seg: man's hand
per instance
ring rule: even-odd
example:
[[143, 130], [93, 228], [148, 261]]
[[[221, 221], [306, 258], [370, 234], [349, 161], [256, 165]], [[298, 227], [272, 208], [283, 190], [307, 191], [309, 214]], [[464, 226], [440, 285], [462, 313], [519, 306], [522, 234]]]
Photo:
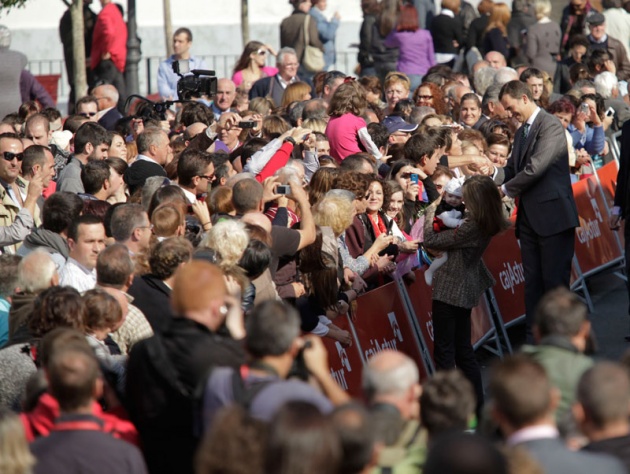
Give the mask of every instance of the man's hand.
[[301, 206], [305, 205], [309, 205], [308, 196], [302, 185], [291, 180], [289, 183], [291, 190], [291, 194], [287, 196], [297, 202]]
[[263, 182], [263, 202], [267, 203], [278, 199], [281, 195], [276, 193], [275, 190], [277, 185], [280, 181], [278, 177], [267, 177]]
[[620, 227], [621, 219], [621, 215], [611, 215], [609, 218], [609, 226], [611, 230], [618, 230]]
[[303, 352], [305, 365], [309, 371], [317, 378], [327, 373], [329, 369], [328, 356], [326, 349], [320, 337], [309, 334], [304, 336], [305, 343], [310, 342], [309, 347], [306, 347]]
[[298, 298], [306, 294], [305, 288], [303, 284], [299, 282], [292, 282], [291, 285], [294, 290], [295, 294], [295, 297]]

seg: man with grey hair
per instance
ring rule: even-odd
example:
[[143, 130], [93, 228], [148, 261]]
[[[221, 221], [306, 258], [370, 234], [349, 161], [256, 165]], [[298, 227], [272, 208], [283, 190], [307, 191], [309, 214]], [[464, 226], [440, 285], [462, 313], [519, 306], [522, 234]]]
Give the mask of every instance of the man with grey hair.
[[257, 97], [270, 97], [278, 107], [281, 103], [285, 88], [290, 84], [301, 80], [297, 75], [299, 63], [296, 51], [292, 48], [288, 47], [282, 47], [278, 53], [277, 58], [277, 66], [279, 71], [275, 76], [262, 78], [255, 82], [250, 90], [249, 95], [250, 100]]
[[27, 64], [27, 57], [23, 54], [9, 49], [11, 42], [11, 33], [8, 27], [0, 24], [0, 62], [2, 66], [0, 74], [0, 117], [4, 117], [11, 113], [17, 112], [21, 104], [20, 79], [21, 73]]
[[618, 81], [616, 74], [606, 71], [595, 76], [594, 81], [596, 92], [603, 97], [606, 110], [612, 108], [615, 112], [612, 125], [614, 130], [620, 130], [624, 122], [630, 118], [630, 108], [619, 94]]
[[34, 301], [40, 293], [46, 289], [59, 284], [59, 277], [55, 263], [47, 252], [42, 249], [38, 249], [23, 257], [18, 265], [17, 274], [18, 279], [16, 292], [12, 296], [12, 304], [9, 313], [9, 344], [27, 341], [30, 337], [26, 326], [33, 309]]
[[499, 100], [499, 95], [502, 85], [492, 85], [487, 88], [482, 101], [482, 113], [491, 119], [495, 118], [504, 121], [509, 120], [509, 115]]
[[495, 75], [493, 84], [501, 86], [511, 81], [515, 80], [519, 80], [518, 72], [514, 69], [509, 67], [502, 67], [498, 69], [496, 75]]
[[131, 203], [127, 203], [116, 208], [112, 214], [110, 224], [111, 234], [117, 243], [123, 244], [129, 251], [131, 256], [133, 257], [149, 249], [150, 239], [152, 234], [151, 229], [152, 227], [147, 213], [140, 204]]
[[425, 106], [418, 106], [413, 108], [410, 114], [409, 119], [409, 123], [414, 124], [420, 124], [424, 118], [426, 116], [430, 114], [435, 114], [436, 112], [433, 107]]
[[491, 67], [486, 67], [480, 69], [475, 72], [474, 77], [474, 84], [476, 92], [481, 96], [483, 96], [488, 88], [493, 84], [497, 71], [498, 70]]
[[[378, 353], [370, 359], [364, 369], [362, 377], [363, 390], [373, 417], [377, 440], [383, 444], [383, 448], [379, 456], [378, 465], [382, 470], [389, 469], [389, 472], [396, 472], [396, 466], [416, 466], [419, 472], [425, 459], [427, 438], [419, 423], [420, 406], [419, 401], [422, 390], [419, 380], [419, 372], [416, 363], [405, 354], [391, 350], [385, 350]], [[401, 450], [401, 445], [406, 448]]]
[[98, 123], [108, 131], [114, 131], [116, 124], [123, 116], [118, 110], [117, 107], [120, 97], [118, 90], [112, 84], [104, 84], [93, 88], [92, 95], [96, 98], [99, 113], [98, 116]]
[[138, 156], [135, 162], [126, 169], [124, 176], [124, 180], [129, 187], [130, 193], [134, 194], [136, 190], [141, 188], [149, 177], [156, 176], [168, 177], [164, 168], [168, 160], [169, 155], [173, 155], [168, 136], [163, 130], [156, 128], [147, 128], [137, 137]]
[[[267, 301], [255, 307], [246, 320], [246, 334], [244, 342], [245, 347], [252, 360], [247, 366], [247, 370], [236, 371], [232, 368], [224, 367], [215, 368], [208, 379], [205, 390], [203, 403], [204, 425], [206, 429], [210, 428], [218, 411], [222, 408], [233, 403], [241, 404], [254, 417], [268, 422], [281, 406], [290, 401], [304, 401], [312, 404], [325, 414], [332, 411], [333, 405], [340, 405], [350, 401], [349, 397], [332, 377], [328, 363], [326, 350], [320, 338], [311, 336], [307, 338], [300, 337], [300, 317], [297, 311], [287, 304], [277, 301]], [[323, 395], [305, 382], [293, 378], [287, 380], [295, 359], [299, 354], [303, 355], [306, 368], [322, 388]]]

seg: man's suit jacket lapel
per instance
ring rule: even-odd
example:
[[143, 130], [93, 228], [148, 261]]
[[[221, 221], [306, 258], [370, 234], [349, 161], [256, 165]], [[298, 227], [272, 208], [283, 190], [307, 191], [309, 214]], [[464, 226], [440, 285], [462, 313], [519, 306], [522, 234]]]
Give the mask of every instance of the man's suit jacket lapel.
[[523, 137], [523, 126], [518, 129], [517, 133], [519, 136], [518, 163], [518, 167], [517, 171], [520, 171], [525, 165], [528, 152], [535, 140], [535, 137], [540, 129], [543, 118], [544, 111], [540, 110], [533, 123], [530, 127], [526, 138]]

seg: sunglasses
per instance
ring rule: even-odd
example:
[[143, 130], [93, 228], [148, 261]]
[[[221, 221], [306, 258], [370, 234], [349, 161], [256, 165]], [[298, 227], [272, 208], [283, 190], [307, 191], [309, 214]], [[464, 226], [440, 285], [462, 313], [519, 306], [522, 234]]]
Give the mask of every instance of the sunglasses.
[[20, 163], [23, 159], [24, 153], [15, 153], [7, 151], [6, 150], [3, 154], [4, 159], [7, 161], [11, 161], [16, 158]]
[[259, 55], [263, 55], [263, 56], [267, 54], [267, 51], [265, 50], [258, 50], [257, 53]]
[[198, 175], [198, 177], [203, 178], [211, 182], [214, 180], [214, 175]]
[[87, 112], [85, 113], [79, 113], [78, 115], [89, 118], [94, 116], [98, 113], [94, 112]]

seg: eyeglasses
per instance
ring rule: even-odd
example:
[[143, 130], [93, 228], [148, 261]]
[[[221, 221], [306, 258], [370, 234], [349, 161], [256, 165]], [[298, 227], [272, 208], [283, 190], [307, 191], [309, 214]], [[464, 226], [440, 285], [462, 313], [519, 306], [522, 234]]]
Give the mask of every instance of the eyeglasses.
[[258, 56], [259, 55], [263, 55], [263, 56], [267, 54], [267, 51], [265, 50], [261, 50], [263, 49], [257, 51]]
[[433, 96], [431, 95], [418, 95], [417, 98], [417, 100], [429, 100], [433, 98]]
[[84, 113], [79, 113], [78, 115], [89, 118], [90, 117], [92, 117], [98, 114], [95, 112], [86, 112]]
[[24, 153], [15, 153], [7, 151], [6, 150], [3, 154], [4, 159], [7, 161], [11, 161], [16, 158], [20, 163], [23, 159]]
[[214, 175], [198, 175], [198, 177], [203, 178], [211, 182], [212, 181], [214, 180]]
[[135, 227], [138, 229], [150, 229], [152, 231], [154, 229], [154, 225], [152, 224], [145, 226], [141, 226]]

